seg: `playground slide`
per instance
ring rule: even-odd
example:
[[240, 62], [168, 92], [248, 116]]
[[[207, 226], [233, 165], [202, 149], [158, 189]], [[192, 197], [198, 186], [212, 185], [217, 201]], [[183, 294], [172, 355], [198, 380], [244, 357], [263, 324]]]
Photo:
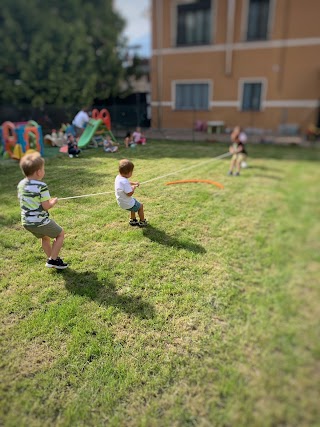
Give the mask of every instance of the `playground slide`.
[[93, 137], [101, 124], [102, 124], [102, 120], [100, 120], [90, 119], [85, 129], [78, 142], [78, 146], [79, 148], [83, 148], [87, 146], [90, 142]]

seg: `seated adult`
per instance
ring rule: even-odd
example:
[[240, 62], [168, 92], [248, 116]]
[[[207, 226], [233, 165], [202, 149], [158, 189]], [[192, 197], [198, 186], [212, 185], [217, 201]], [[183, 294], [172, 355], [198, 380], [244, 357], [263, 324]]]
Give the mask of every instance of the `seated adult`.
[[80, 137], [84, 131], [86, 124], [89, 122], [90, 118], [88, 114], [88, 110], [90, 110], [86, 107], [83, 107], [76, 115], [73, 120], [72, 123], [74, 127], [76, 135], [76, 137]]

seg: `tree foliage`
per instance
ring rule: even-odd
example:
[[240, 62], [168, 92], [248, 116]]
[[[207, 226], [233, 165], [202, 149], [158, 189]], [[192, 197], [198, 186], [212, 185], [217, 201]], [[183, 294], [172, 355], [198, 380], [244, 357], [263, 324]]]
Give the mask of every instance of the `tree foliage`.
[[35, 106], [84, 104], [91, 103], [94, 98], [104, 99], [111, 95], [119, 95], [119, 84], [124, 77], [125, 71], [122, 66], [119, 51], [119, 43], [121, 43], [121, 33], [124, 27], [124, 20], [112, 9], [112, 0], [2, 0], [0, 14], [0, 36], [1, 42], [0, 71], [0, 104], [12, 104], [29, 103]]

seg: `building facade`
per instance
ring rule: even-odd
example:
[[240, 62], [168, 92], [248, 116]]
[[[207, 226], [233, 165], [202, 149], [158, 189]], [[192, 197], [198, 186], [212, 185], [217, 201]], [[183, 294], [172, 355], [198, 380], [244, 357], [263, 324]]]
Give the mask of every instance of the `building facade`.
[[246, 127], [266, 129], [277, 131], [281, 125], [294, 125], [304, 131], [310, 124], [319, 125], [320, 73], [320, 0], [152, 0], [152, 51], [151, 70], [152, 128], [191, 128], [196, 121], [220, 121], [231, 127], [237, 124]]

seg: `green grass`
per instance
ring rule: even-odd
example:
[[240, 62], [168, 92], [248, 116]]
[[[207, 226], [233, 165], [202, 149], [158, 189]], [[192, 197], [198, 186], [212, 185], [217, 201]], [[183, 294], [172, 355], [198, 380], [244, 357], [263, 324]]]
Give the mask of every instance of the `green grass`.
[[[226, 177], [230, 159], [206, 162], [228, 150], [224, 144], [154, 141], [142, 147], [109, 155], [94, 149], [85, 151], [80, 159], [70, 159], [63, 155], [47, 156], [45, 178], [52, 196], [65, 197], [113, 190], [118, 160], [129, 155], [135, 164], [134, 179], [142, 182], [196, 165], [203, 165], [141, 185], [135, 196], [143, 202], [150, 225], [147, 229], [129, 228], [127, 213], [118, 208], [113, 194], [61, 201], [50, 214], [67, 232], [61, 256], [71, 265], [69, 269], [59, 272], [45, 268], [45, 258], [36, 239], [20, 226], [16, 187], [22, 176], [18, 165], [10, 161], [1, 161], [0, 187], [1, 191], [1, 255], [0, 260], [1, 296], [1, 424], [7, 427], [62, 426], [204, 426], [320, 426], [319, 388], [320, 374], [319, 309], [320, 235], [319, 148], [250, 146], [249, 168], [243, 171], [240, 177]], [[167, 181], [193, 178], [214, 180], [224, 184], [224, 190], [205, 184], [164, 185]]]

